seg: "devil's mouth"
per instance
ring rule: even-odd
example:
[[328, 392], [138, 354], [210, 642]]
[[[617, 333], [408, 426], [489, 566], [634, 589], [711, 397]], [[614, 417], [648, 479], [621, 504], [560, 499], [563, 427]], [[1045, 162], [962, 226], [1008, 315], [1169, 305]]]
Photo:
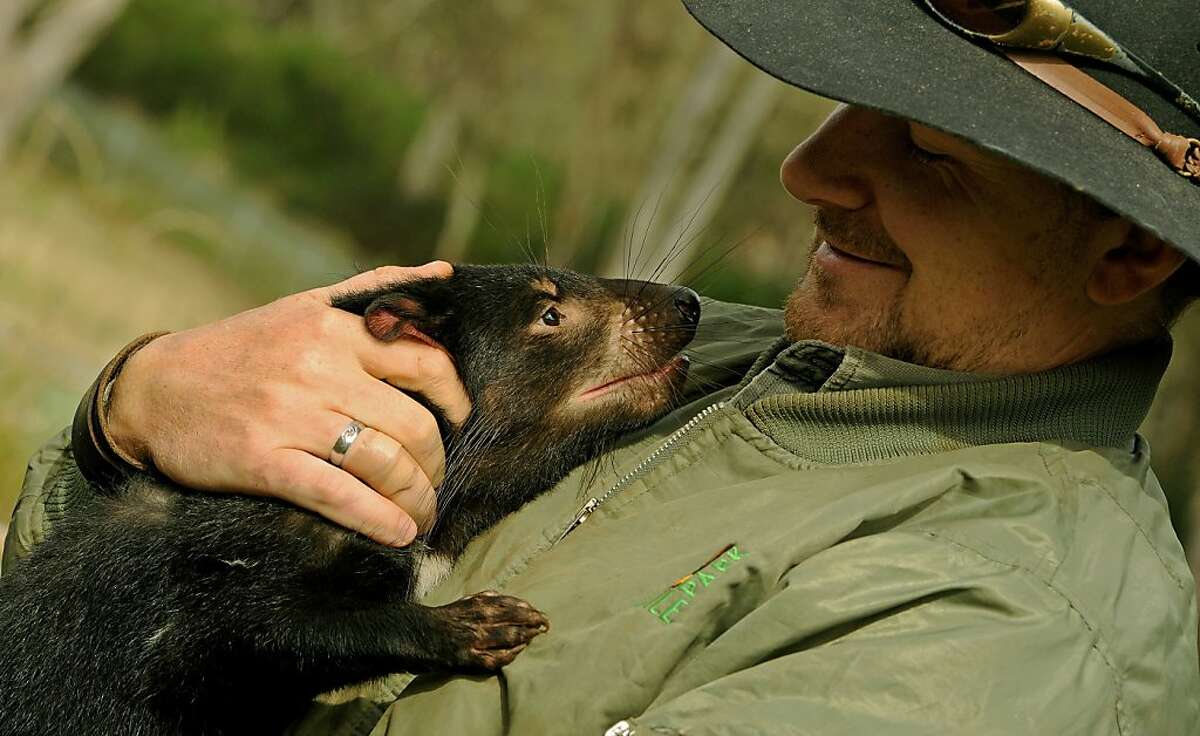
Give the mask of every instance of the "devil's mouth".
[[681, 353], [655, 370], [625, 376], [602, 384], [587, 390], [580, 394], [578, 398], [583, 401], [594, 399], [611, 392], [624, 385], [635, 381], [644, 380], [653, 382], [666, 377], [675, 372], [686, 370], [690, 360]]

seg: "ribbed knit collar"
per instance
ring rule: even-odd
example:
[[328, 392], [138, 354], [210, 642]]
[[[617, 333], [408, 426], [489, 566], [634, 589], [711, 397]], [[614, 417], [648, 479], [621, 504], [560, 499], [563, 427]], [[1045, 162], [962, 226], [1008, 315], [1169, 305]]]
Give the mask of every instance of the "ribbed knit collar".
[[815, 341], [779, 342], [762, 354], [731, 400], [759, 429], [792, 453], [817, 463], [836, 464], [875, 461], [905, 455], [933, 453], [977, 445], [1019, 442], [1065, 442], [1097, 447], [1129, 447], [1148, 410], [1171, 355], [1170, 341], [1150, 342], [1087, 361], [1033, 374], [995, 376], [940, 370], [907, 363], [855, 348], [843, 349]]

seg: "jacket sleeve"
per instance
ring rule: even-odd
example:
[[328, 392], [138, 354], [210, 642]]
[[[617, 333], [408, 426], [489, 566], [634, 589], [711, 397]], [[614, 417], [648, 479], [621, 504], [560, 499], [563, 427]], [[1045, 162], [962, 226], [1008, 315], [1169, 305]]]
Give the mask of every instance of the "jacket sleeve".
[[165, 332], [153, 332], [141, 336], [125, 346], [105, 367], [81, 399], [71, 426], [59, 433], [38, 450], [30, 460], [11, 524], [6, 535], [1, 573], [9, 570], [44, 538], [53, 522], [86, 494], [93, 494], [93, 489], [111, 487], [132, 471], [147, 469], [136, 460], [116, 449], [110, 440], [105, 411], [111, 385], [130, 356]]
[[836, 545], [793, 568], [781, 582], [779, 592], [712, 642], [641, 715], [608, 730], [614, 736], [841, 734], [1020, 733], [1118, 734], [1119, 701], [1114, 676], [1102, 655], [1103, 645], [1067, 600], [1036, 574], [935, 534], [892, 532]]
[[76, 466], [71, 449], [71, 430], [69, 426], [53, 437], [34, 453], [28, 463], [24, 479], [7, 532], [3, 550], [3, 562], [0, 573], [6, 573], [23, 558], [29, 555], [35, 545], [42, 541], [53, 522], [66, 512], [67, 506], [84, 494], [92, 492]]

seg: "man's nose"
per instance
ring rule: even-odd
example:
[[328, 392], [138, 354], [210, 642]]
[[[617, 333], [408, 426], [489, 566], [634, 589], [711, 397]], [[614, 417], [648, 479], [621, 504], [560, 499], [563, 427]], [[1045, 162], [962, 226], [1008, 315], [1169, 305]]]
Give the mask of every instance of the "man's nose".
[[790, 153], [781, 165], [780, 176], [783, 186], [794, 198], [814, 206], [830, 206], [848, 210], [858, 210], [872, 202], [871, 181], [866, 171], [876, 143], [877, 127], [883, 116], [868, 110], [844, 105], [835, 110], [817, 130]]

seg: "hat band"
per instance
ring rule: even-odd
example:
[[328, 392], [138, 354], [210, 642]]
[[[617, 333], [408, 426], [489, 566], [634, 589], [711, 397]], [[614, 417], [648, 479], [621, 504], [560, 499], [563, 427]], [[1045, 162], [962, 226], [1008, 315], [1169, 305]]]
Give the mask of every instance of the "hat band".
[[1017, 51], [1003, 50], [1007, 57], [1026, 71], [1100, 117], [1141, 144], [1152, 149], [1165, 162], [1181, 175], [1200, 186], [1200, 140], [1166, 132], [1145, 112], [1115, 91], [1056, 56]]

